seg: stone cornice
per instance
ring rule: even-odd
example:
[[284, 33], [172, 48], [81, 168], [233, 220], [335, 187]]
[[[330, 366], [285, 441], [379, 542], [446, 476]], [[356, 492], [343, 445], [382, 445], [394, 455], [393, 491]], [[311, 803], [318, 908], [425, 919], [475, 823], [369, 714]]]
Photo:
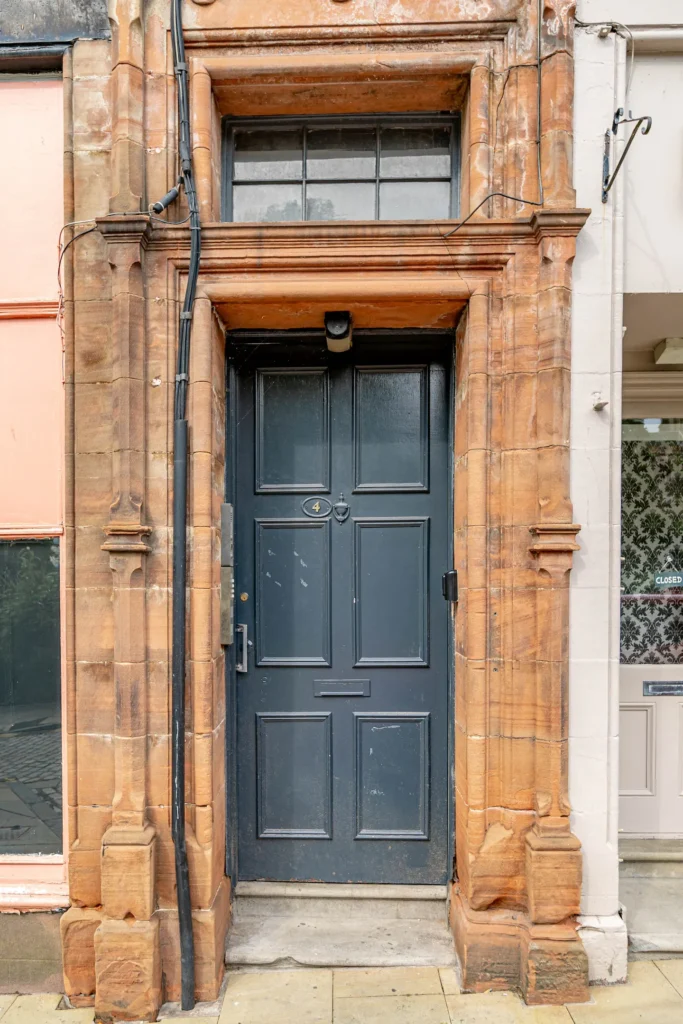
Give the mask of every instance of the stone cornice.
[[[397, 42], [405, 41], [413, 44], [421, 40], [450, 42], [481, 40], [503, 40], [507, 38], [514, 21], [503, 20], [470, 22], [455, 18], [449, 22], [367, 24], [343, 25], [343, 36], [345, 44], [358, 44]], [[284, 44], [296, 46], [340, 44], [340, 28], [336, 25], [323, 26], [307, 26], [247, 28], [184, 28], [184, 37], [187, 49], [192, 50], [225, 46], [280, 46]]]
[[536, 211], [532, 214], [530, 221], [535, 237], [539, 239], [545, 236], [577, 236], [591, 214], [592, 210], [585, 208], [575, 208], [566, 210], [556, 209], [544, 209]]
[[146, 249], [151, 231], [151, 220], [148, 214], [125, 214], [96, 218], [97, 227], [108, 243], [117, 243], [124, 242], [137, 243]]
[[533, 554], [572, 552], [580, 549], [580, 545], [576, 542], [575, 538], [582, 528], [579, 524], [544, 523], [532, 525], [529, 529], [538, 539], [529, 549]]
[[574, 552], [580, 550], [580, 546], [576, 541], [576, 536], [582, 527], [578, 524], [543, 523], [530, 526], [530, 532], [538, 539], [529, 546], [529, 550], [536, 563], [537, 570], [555, 580], [563, 580], [571, 569]]
[[104, 527], [104, 533], [109, 539], [101, 545], [102, 550], [112, 553], [139, 553], [146, 554], [151, 550], [144, 538], [150, 535], [152, 531], [151, 526], [136, 523], [120, 522], [111, 522]]
[[[454, 234], [449, 234], [458, 224], [452, 221], [370, 222], [335, 222], [330, 224], [317, 222], [254, 224], [223, 222], [206, 223], [202, 227], [203, 253], [239, 248], [242, 259], [246, 249], [261, 254], [286, 247], [290, 251], [325, 246], [326, 250], [363, 247], [364, 258], [371, 249], [393, 250], [419, 246], [443, 253], [447, 261], [457, 255], [467, 256], [469, 250], [502, 253], [521, 244], [536, 244], [544, 237], [576, 237], [590, 214], [588, 209], [540, 211], [528, 218], [471, 220]], [[163, 226], [157, 221], [150, 229], [148, 246], [153, 249], [189, 250], [190, 242], [188, 227]]]

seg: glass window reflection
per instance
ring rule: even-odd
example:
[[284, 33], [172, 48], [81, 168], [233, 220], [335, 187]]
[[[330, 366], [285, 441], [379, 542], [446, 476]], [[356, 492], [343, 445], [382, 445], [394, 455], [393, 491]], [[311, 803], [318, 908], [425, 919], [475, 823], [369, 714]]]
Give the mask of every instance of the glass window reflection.
[[62, 852], [62, 788], [59, 539], [0, 540], [0, 854], [53, 854]]
[[226, 145], [228, 178], [225, 216], [231, 221], [244, 222], [446, 219], [457, 215], [457, 194], [454, 186], [458, 117], [442, 115], [438, 119], [413, 116], [360, 118], [358, 124], [345, 117], [332, 122], [316, 119], [303, 125], [281, 120], [227, 123]]
[[652, 418], [624, 420], [622, 432], [621, 653], [621, 664], [683, 665], [683, 587], [665, 585], [676, 572], [683, 572], [683, 420]]

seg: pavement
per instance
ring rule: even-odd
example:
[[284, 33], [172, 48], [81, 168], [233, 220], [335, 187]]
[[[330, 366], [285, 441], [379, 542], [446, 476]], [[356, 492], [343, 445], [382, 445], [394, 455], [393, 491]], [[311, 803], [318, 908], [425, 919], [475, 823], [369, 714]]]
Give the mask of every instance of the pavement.
[[[608, 987], [592, 986], [590, 1002], [559, 1007], [528, 1007], [512, 993], [461, 994], [454, 968], [428, 968], [314, 969], [229, 972], [219, 1003], [198, 1005], [192, 1013], [182, 1013], [171, 1003], [162, 1008], [160, 1020], [186, 1020], [192, 1024], [379, 1024], [547, 1024], [683, 1024], [683, 959], [631, 962], [628, 984]], [[0, 996], [0, 1024], [87, 1024], [95, 1019], [92, 1009], [65, 1009], [60, 995]]]

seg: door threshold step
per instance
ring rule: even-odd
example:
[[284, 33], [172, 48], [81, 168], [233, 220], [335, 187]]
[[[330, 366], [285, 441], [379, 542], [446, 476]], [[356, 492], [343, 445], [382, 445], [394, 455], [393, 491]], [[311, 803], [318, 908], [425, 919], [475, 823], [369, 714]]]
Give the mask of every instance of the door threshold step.
[[619, 844], [619, 857], [624, 862], [640, 861], [645, 862], [660, 862], [664, 861], [683, 862], [683, 839], [620, 839]]
[[683, 878], [683, 839], [620, 839], [619, 844], [620, 874], [622, 878]]
[[257, 917], [236, 919], [230, 928], [226, 952], [226, 963], [231, 969], [264, 966], [269, 969], [343, 967], [453, 967], [456, 963], [454, 941], [445, 921], [413, 920], [407, 928], [405, 920], [348, 919], [342, 906], [338, 905], [335, 917], [302, 918], [298, 917]]
[[264, 882], [239, 882], [235, 889], [234, 916], [236, 921], [252, 918], [295, 918], [303, 920], [326, 918], [335, 921], [346, 920], [387, 921], [392, 919], [434, 921], [445, 922], [447, 914], [448, 886], [406, 885], [297, 883]]
[[307, 883], [280, 882], [241, 881], [236, 884], [235, 893], [236, 898], [287, 898], [296, 899], [393, 900], [446, 901], [449, 888], [445, 885], [421, 885], [330, 883], [306, 882]]

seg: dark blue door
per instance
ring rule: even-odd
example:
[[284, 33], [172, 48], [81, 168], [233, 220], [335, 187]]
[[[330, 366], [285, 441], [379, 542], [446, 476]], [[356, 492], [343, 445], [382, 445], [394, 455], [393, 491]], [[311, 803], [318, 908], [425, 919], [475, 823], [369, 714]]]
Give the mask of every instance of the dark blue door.
[[246, 670], [237, 675], [238, 867], [240, 879], [358, 882], [443, 883], [448, 876], [448, 607], [441, 594], [441, 576], [448, 565], [448, 357], [442, 339], [357, 341], [348, 355], [329, 355], [323, 342], [289, 341], [286, 346], [265, 336], [256, 344], [233, 343], [237, 385], [236, 609], [238, 656]]

